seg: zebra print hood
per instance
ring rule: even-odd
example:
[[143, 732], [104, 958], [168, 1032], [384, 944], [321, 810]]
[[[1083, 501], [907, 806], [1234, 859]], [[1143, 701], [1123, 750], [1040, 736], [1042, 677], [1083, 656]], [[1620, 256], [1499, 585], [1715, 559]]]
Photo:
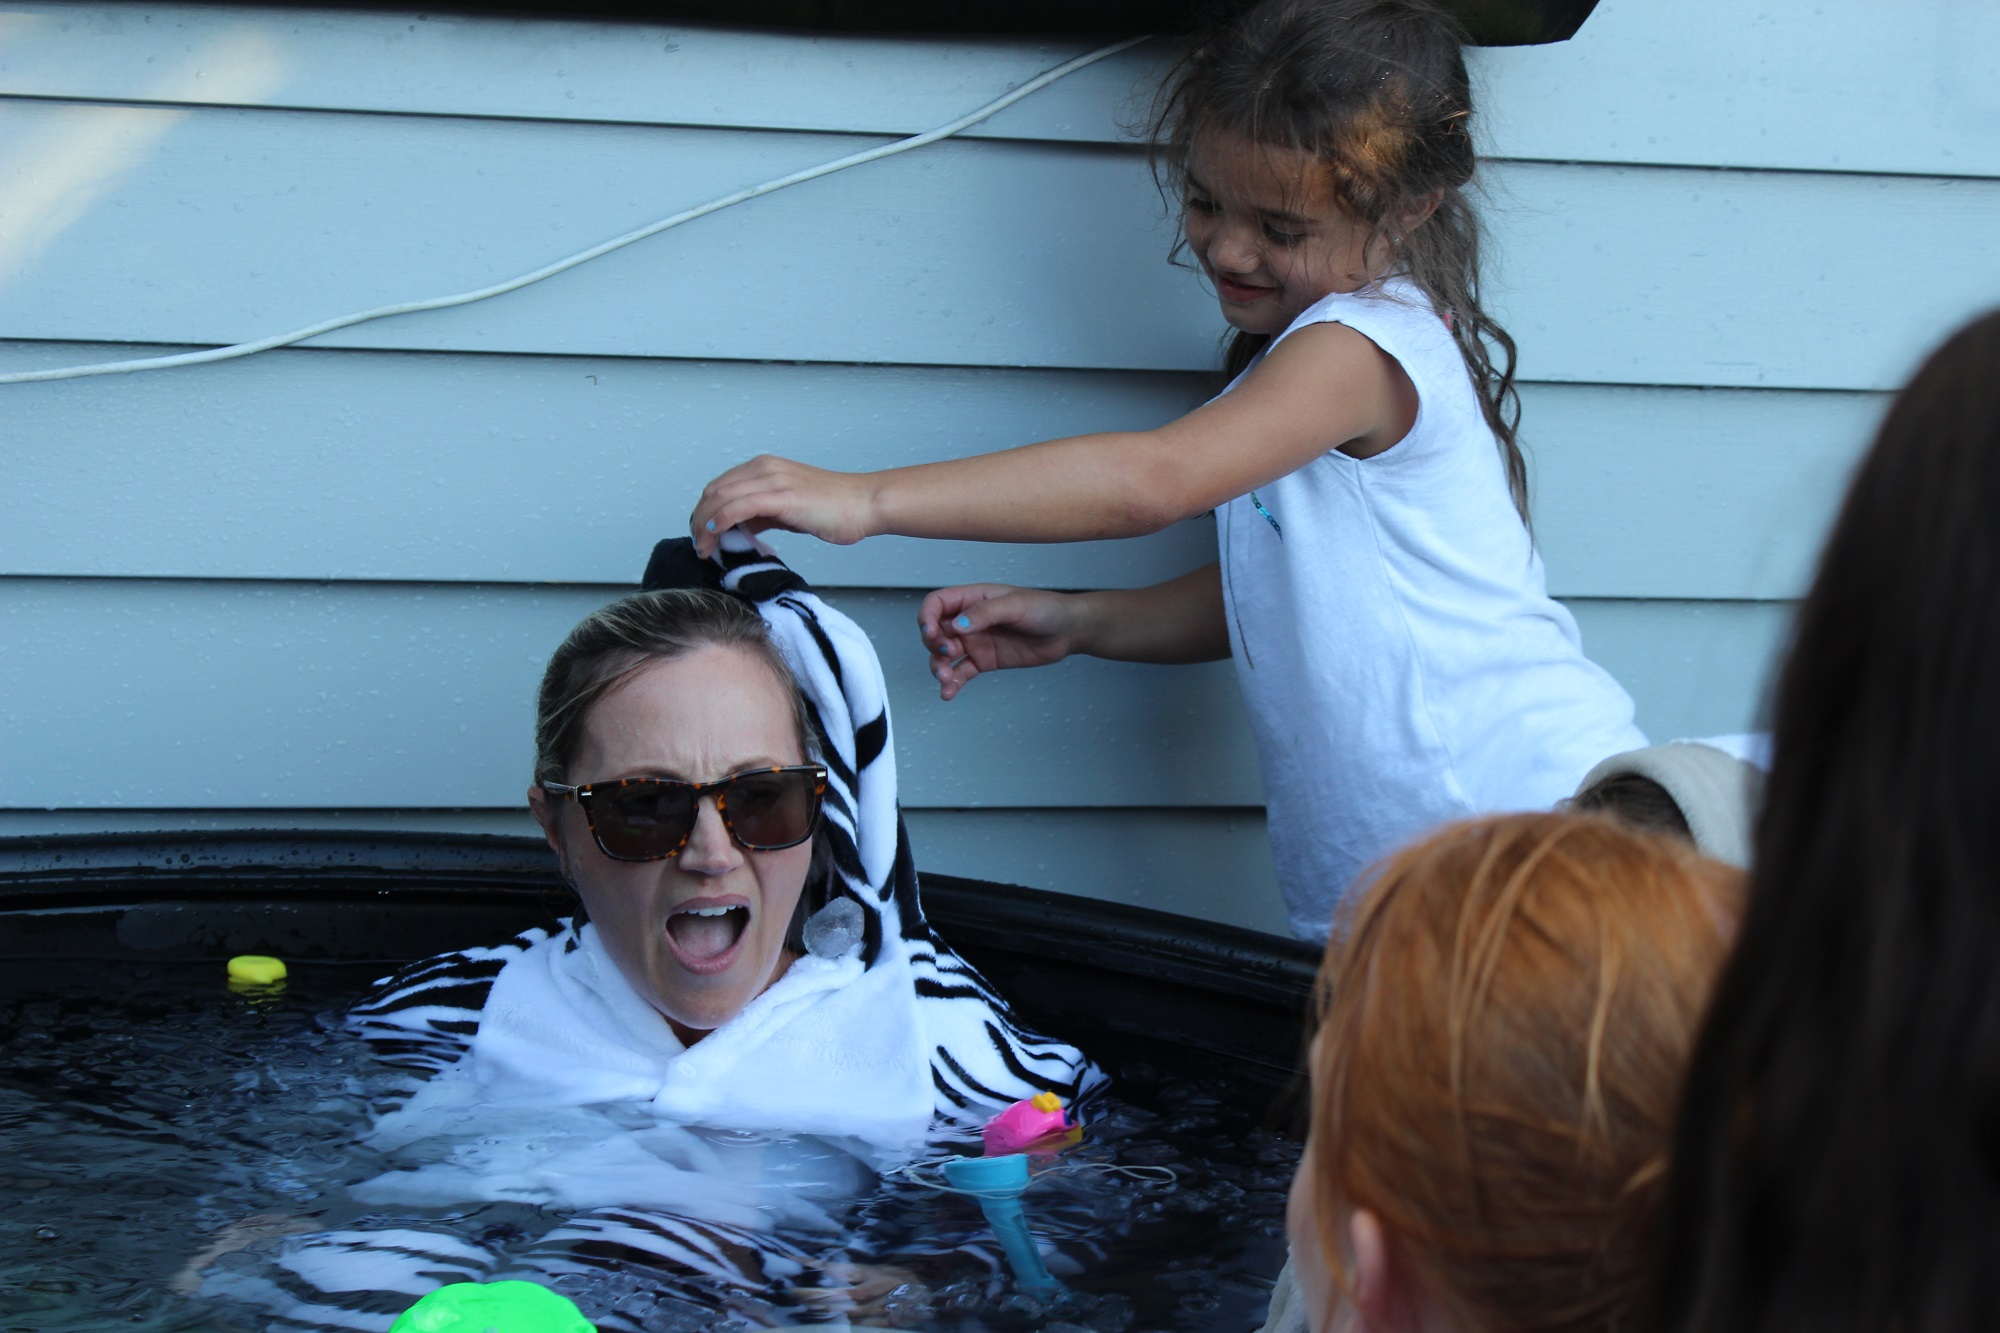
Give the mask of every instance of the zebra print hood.
[[808, 907], [822, 907], [828, 896], [849, 898], [862, 909], [862, 962], [876, 967], [889, 940], [919, 941], [931, 938], [918, 896], [916, 872], [899, 809], [892, 731], [881, 667], [871, 642], [852, 620], [827, 604], [760, 542], [731, 530], [712, 562], [697, 557], [688, 538], [661, 541], [655, 548], [642, 581], [642, 592], [673, 588], [705, 588], [733, 593], [755, 605], [805, 694], [814, 748], [829, 774], [821, 843], [831, 867], [827, 881], [808, 890], [821, 896]]

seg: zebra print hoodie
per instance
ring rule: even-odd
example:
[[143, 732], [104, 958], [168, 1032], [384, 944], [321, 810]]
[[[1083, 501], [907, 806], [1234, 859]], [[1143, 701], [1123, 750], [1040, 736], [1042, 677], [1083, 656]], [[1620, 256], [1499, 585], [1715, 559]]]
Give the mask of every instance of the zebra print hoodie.
[[[952, 1135], [1012, 1101], [1050, 1090], [1072, 1103], [1102, 1086], [1104, 1076], [1075, 1048], [1025, 1029], [986, 980], [937, 936], [923, 916], [909, 840], [898, 810], [892, 732], [879, 661], [865, 635], [759, 544], [732, 535], [713, 563], [696, 559], [687, 540], [660, 543], [643, 586], [717, 586], [755, 604], [806, 693], [816, 751], [830, 773], [824, 811], [832, 872], [810, 907], [848, 901], [849, 946], [836, 957], [802, 957], [764, 997], [684, 1051], [663, 1024], [619, 1023], [620, 1006], [644, 1005], [593, 946], [594, 926], [579, 920], [427, 959], [400, 970], [351, 1008], [348, 1020], [383, 1061], [420, 1076], [414, 1095], [377, 1121], [374, 1148], [477, 1137], [480, 1147], [383, 1174], [351, 1189], [355, 1201], [378, 1208], [344, 1229], [288, 1238], [259, 1272], [236, 1265], [204, 1290], [261, 1306], [280, 1328], [370, 1329], [442, 1282], [523, 1276], [547, 1282], [621, 1283], [681, 1312], [768, 1300], [781, 1309], [828, 1261], [868, 1255], [867, 1219], [848, 1216], [873, 1182], [868, 1218], [897, 1187], [873, 1181], [887, 1148], [927, 1128]], [[476, 1240], [407, 1210], [471, 1203], [555, 1208], [569, 1216], [551, 1232]], [[895, 1242], [897, 1261], [951, 1255], [999, 1271], [983, 1235], [942, 1231]], [[833, 1136], [770, 1171], [766, 1148], [731, 1147], [747, 1130]], [[607, 1102], [644, 1107], [654, 1122], [607, 1139], [593, 1118]], [[845, 1079], [812, 1052], [845, 1041], [864, 1055], [859, 1078]], [[602, 1327], [652, 1327], [652, 1322], [585, 1305]], [[1053, 1238], [1085, 1251], [1088, 1226], [1056, 1223]], [[868, 1115], [871, 1080], [886, 1069], [877, 1115]]]

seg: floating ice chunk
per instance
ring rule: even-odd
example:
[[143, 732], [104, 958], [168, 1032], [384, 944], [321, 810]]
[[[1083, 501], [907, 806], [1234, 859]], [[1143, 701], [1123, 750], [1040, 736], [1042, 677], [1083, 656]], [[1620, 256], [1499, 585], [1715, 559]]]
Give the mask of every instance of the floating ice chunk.
[[803, 933], [807, 951], [816, 957], [830, 960], [843, 957], [861, 943], [864, 929], [863, 913], [859, 904], [846, 897], [835, 897], [807, 920]]

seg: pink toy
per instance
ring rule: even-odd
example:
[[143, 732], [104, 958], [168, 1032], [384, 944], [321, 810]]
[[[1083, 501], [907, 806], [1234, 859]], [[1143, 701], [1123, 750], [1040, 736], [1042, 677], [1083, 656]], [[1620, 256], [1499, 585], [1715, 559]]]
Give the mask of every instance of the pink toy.
[[1038, 1147], [1053, 1149], [1067, 1140], [1073, 1142], [1079, 1128], [1065, 1121], [1061, 1100], [1053, 1094], [1044, 1092], [1030, 1099], [1014, 1103], [988, 1121], [982, 1132], [985, 1156], [996, 1157], [1017, 1154]]

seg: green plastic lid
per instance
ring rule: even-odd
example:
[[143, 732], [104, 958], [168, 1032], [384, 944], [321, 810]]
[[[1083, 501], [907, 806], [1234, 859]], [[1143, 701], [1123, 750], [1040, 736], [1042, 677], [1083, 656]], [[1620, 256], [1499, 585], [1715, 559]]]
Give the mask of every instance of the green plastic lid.
[[389, 1333], [595, 1333], [594, 1328], [568, 1298], [532, 1282], [509, 1280], [490, 1283], [458, 1283], [444, 1286], [420, 1299], [399, 1317]]

